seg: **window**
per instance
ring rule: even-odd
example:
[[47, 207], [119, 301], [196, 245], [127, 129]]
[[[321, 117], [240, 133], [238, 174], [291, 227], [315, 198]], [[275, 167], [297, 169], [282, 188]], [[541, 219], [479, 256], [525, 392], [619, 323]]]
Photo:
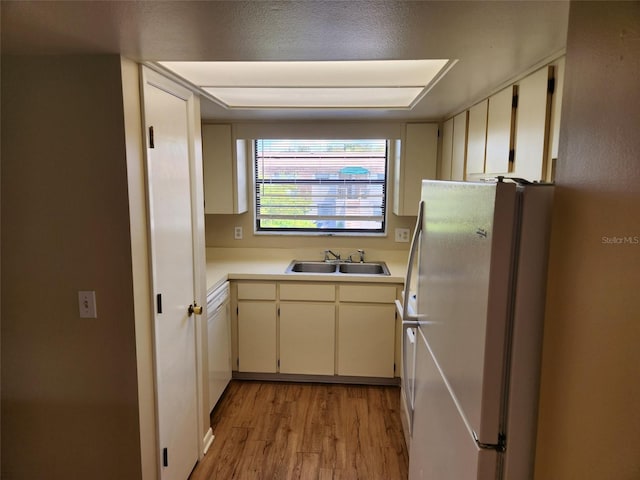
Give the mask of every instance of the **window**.
[[256, 218], [257, 232], [367, 233], [385, 233], [386, 196], [387, 141], [363, 139], [349, 140], [294, 140], [288, 139], [265, 140], [255, 140]]

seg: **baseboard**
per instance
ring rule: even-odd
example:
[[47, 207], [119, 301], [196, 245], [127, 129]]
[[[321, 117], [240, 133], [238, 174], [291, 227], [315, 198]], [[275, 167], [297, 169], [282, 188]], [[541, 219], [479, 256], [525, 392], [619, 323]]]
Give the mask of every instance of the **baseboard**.
[[206, 433], [203, 440], [204, 449], [203, 450], [203, 454], [206, 454], [211, 445], [212, 444], [215, 437], [214, 436], [211, 428], [209, 428]]
[[276, 381], [287, 382], [300, 382], [323, 383], [372, 385], [393, 386], [400, 386], [400, 377], [394, 377], [390, 378], [376, 377], [346, 376], [332, 375], [285, 374], [281, 373], [268, 373], [244, 372], [232, 371], [232, 379], [245, 380]]

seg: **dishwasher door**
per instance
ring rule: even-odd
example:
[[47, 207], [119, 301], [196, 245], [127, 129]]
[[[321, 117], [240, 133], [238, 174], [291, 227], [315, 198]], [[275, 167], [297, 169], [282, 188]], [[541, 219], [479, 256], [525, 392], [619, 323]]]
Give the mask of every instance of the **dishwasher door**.
[[226, 282], [207, 296], [207, 319], [209, 398], [209, 412], [213, 409], [230, 381], [232, 372], [231, 347], [230, 311], [229, 298], [229, 284]]

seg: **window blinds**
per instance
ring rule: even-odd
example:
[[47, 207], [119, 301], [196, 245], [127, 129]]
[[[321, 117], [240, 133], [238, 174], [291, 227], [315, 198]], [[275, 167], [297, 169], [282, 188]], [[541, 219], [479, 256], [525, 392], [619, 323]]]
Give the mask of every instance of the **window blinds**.
[[255, 142], [256, 214], [257, 230], [262, 231], [315, 231], [338, 232], [384, 232], [386, 199], [387, 141], [383, 140], [336, 140], [262, 139]]

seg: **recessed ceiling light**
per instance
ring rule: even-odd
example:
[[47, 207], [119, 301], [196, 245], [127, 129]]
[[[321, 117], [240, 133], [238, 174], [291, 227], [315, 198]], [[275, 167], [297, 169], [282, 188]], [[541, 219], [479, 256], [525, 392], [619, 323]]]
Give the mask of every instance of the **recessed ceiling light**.
[[444, 74], [456, 62], [444, 59], [432, 60], [341, 61], [259, 62], [158, 62], [162, 66], [202, 89], [227, 108], [411, 108]]

